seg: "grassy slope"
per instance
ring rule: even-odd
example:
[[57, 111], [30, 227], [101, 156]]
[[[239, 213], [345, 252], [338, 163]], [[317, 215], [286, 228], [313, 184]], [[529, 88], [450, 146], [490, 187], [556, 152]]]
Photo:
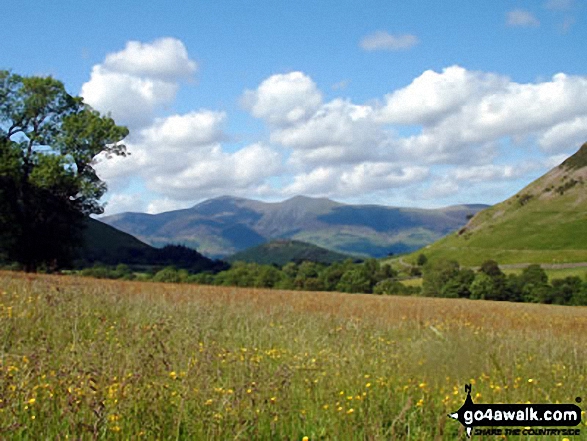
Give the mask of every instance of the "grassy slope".
[[134, 251], [146, 252], [152, 248], [131, 235], [118, 230], [97, 220], [89, 218], [87, 223], [87, 227], [84, 233], [84, 246], [80, 251], [81, 255], [88, 260], [106, 261], [115, 260], [119, 256], [124, 256]]
[[[406, 440], [466, 440], [461, 426], [445, 416], [463, 406], [465, 384], [473, 384], [474, 403], [574, 402], [587, 378], [587, 347], [578, 336], [587, 333], [587, 308], [445, 299], [294, 292], [179, 285], [133, 283], [65, 277], [0, 273], [0, 388], [3, 392], [0, 408], [0, 426], [4, 439], [277, 439]], [[498, 440], [502, 437], [484, 436], [483, 440]], [[587, 431], [585, 420], [579, 427]]]
[[298, 241], [288, 240], [277, 240], [272, 242], [254, 247], [235, 254], [226, 260], [230, 262], [240, 261], [251, 262], [262, 264], [276, 264], [282, 266], [289, 262], [310, 261], [329, 264], [339, 261], [342, 261], [352, 256], [337, 253], [311, 244]]
[[587, 158], [587, 143], [579, 152], [564, 163], [529, 185], [511, 198], [477, 214], [463, 230], [450, 235], [404, 259], [409, 261], [422, 252], [432, 259], [441, 257], [455, 259], [466, 265], [478, 265], [487, 259], [493, 259], [502, 264], [525, 263], [558, 263], [587, 262]]

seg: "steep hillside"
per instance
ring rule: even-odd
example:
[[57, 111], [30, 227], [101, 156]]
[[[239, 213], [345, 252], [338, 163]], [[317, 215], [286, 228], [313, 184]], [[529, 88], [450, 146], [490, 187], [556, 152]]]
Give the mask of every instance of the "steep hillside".
[[235, 254], [225, 260], [231, 262], [240, 261], [257, 263], [262, 264], [273, 264], [282, 266], [289, 262], [296, 262], [309, 261], [328, 264], [347, 259], [353, 257], [348, 255], [337, 253], [315, 245], [293, 240], [275, 240], [268, 243], [256, 246], [245, 250]]
[[92, 218], [88, 218], [84, 234], [84, 241], [78, 252], [76, 266], [87, 266], [98, 262], [110, 265], [122, 263], [130, 265], [151, 266], [166, 266], [171, 265], [191, 270], [195, 272], [209, 270], [213, 271], [224, 268], [224, 262], [214, 261], [203, 256], [195, 250], [177, 246], [167, 246], [163, 248], [155, 248], [142, 242], [133, 236]]
[[457, 232], [425, 248], [422, 252], [432, 258], [441, 256], [455, 259], [464, 264], [477, 265], [489, 258], [504, 264], [508, 263], [556, 263], [587, 262], [587, 142], [575, 154], [507, 200], [480, 212], [464, 227]]
[[225, 196], [205, 201], [191, 208], [153, 215], [138, 213], [127, 213], [101, 218], [102, 221], [155, 246], [160, 246], [167, 243], [179, 243], [196, 248], [207, 256], [223, 257], [275, 239], [294, 239], [343, 253], [380, 257], [393, 253], [407, 252], [421, 247], [463, 226], [468, 216], [486, 207], [477, 205], [450, 207], [446, 209], [427, 210], [367, 205], [347, 205], [323, 198], [295, 197], [279, 203], [269, 203]]

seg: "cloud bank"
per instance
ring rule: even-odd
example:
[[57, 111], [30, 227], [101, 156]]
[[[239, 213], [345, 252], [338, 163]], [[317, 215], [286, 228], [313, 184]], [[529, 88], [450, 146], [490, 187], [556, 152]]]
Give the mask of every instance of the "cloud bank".
[[[293, 71], [269, 76], [237, 98], [246, 112], [264, 125], [264, 132], [248, 144], [235, 144], [229, 131], [230, 115], [221, 109], [195, 109], [186, 113], [161, 116], [161, 111], [172, 105], [181, 86], [193, 79], [198, 67], [180, 40], [165, 38], [149, 43], [129, 42], [123, 50], [107, 55], [103, 62], [93, 67], [89, 81], [82, 86], [83, 98], [100, 111], [111, 112], [118, 122], [129, 125], [132, 133], [128, 140], [129, 158], [97, 159], [100, 176], [113, 188], [108, 213], [133, 208], [153, 212], [179, 207], [206, 198], [226, 194], [279, 199], [297, 194], [332, 197], [338, 199], [386, 200], [392, 198], [414, 201], [447, 200], [461, 190], [480, 195], [485, 189], [532, 176], [582, 144], [587, 138], [587, 77], [558, 74], [549, 79], [522, 84], [498, 73], [473, 71], [457, 65], [423, 72], [403, 87], [364, 103], [355, 103], [348, 98], [337, 97], [328, 100], [308, 73]], [[132, 189], [138, 179], [147, 192]]]

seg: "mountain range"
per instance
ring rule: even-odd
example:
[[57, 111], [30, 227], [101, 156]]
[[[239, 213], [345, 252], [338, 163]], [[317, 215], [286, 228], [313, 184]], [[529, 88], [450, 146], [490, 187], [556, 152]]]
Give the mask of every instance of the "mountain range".
[[416, 250], [462, 227], [470, 217], [488, 206], [479, 204], [454, 206], [441, 209], [421, 209], [392, 207], [376, 205], [352, 205], [340, 203], [329, 199], [297, 196], [282, 202], [265, 202], [235, 197], [223, 196], [202, 202], [191, 208], [157, 214], [135, 213], [125, 213], [103, 217], [99, 220], [154, 246], [162, 246], [166, 244], [182, 244], [196, 249], [202, 254], [215, 258], [223, 258], [243, 250], [278, 239], [292, 239], [309, 243], [337, 252], [364, 257], [379, 257]]
[[422, 250], [429, 259], [442, 257], [456, 260], [466, 265], [480, 265], [484, 260], [492, 259], [502, 264], [535, 263], [550, 264], [568, 264], [582, 262], [587, 262], [587, 142], [576, 153], [508, 199], [476, 214], [464, 227]]

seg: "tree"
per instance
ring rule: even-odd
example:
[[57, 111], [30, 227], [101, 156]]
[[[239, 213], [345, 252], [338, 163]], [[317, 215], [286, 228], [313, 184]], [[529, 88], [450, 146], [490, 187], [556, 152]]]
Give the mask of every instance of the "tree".
[[125, 127], [117, 126], [111, 118], [103, 116], [83, 102], [82, 98], [69, 95], [61, 82], [50, 77], [24, 77], [0, 70], [0, 247], [11, 260], [21, 263], [27, 271], [35, 270], [40, 264], [61, 265], [71, 258], [80, 240], [85, 217], [104, 212], [99, 202], [106, 190], [106, 185], [97, 175], [94, 168], [96, 156], [101, 153], [107, 157], [126, 154], [125, 146], [121, 142], [129, 133]]
[[338, 291], [351, 293], [371, 293], [372, 285], [370, 278], [363, 268], [356, 267], [346, 271], [342, 276], [337, 286]]
[[468, 298], [471, 296], [470, 287], [475, 277], [475, 273], [470, 269], [466, 268], [461, 270], [444, 285], [441, 291], [441, 296], [449, 298]]
[[[484, 297], [477, 297], [479, 298], [483, 298], [487, 300], [509, 300], [509, 294], [507, 290], [507, 279], [505, 275], [499, 267], [496, 261], [492, 260], [488, 260], [483, 262], [479, 270], [479, 274], [487, 275], [492, 281], [492, 288], [483, 292]], [[476, 289], [479, 289], [481, 285], [477, 285]], [[472, 295], [473, 291], [471, 291]]]
[[583, 285], [582, 280], [576, 276], [569, 276], [563, 279], [556, 279], [552, 280], [552, 287], [551, 296], [552, 303], [564, 305], [573, 303], [572, 302], [573, 297], [580, 293]]
[[444, 287], [448, 281], [458, 276], [460, 267], [458, 262], [451, 260], [439, 259], [428, 263], [424, 267], [423, 287], [422, 285], [423, 293], [426, 296], [441, 296]]
[[522, 296], [525, 301], [529, 302], [544, 303], [549, 302], [550, 292], [550, 288], [548, 284], [548, 277], [545, 271], [538, 264], [532, 264], [525, 268], [522, 272], [519, 277], [522, 287]]
[[419, 254], [417, 258], [417, 262], [416, 262], [419, 267], [424, 266], [428, 261], [427, 256], [422, 253], [420, 254]]
[[482, 263], [482, 264], [479, 271], [493, 278], [498, 277], [504, 276], [504, 274], [499, 267], [496, 261], [492, 260], [487, 260]]
[[470, 286], [470, 299], [484, 299], [491, 300], [494, 296], [494, 282], [492, 278], [484, 272], [478, 272], [475, 277]]

